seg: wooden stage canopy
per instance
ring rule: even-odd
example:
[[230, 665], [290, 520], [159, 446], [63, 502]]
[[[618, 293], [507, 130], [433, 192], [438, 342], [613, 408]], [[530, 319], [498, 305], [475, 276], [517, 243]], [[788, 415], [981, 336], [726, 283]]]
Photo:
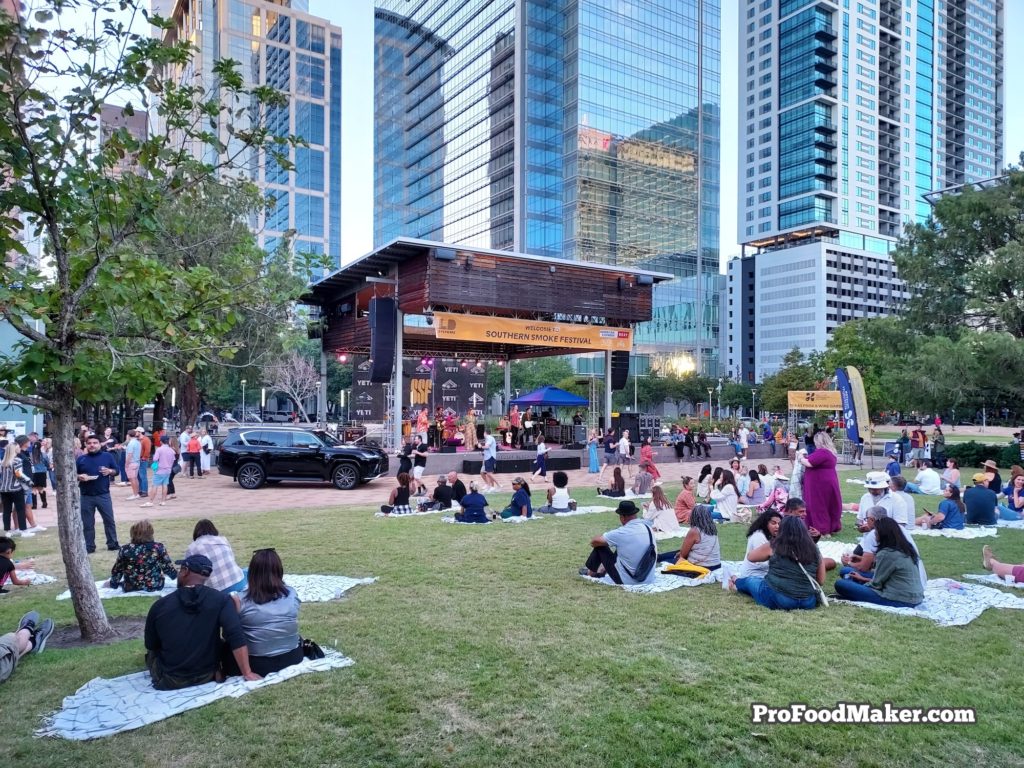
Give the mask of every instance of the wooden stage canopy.
[[[324, 353], [370, 353], [369, 301], [375, 297], [396, 297], [402, 323], [402, 354], [407, 357], [476, 358], [500, 360], [617, 349], [608, 343], [609, 338], [632, 339], [631, 326], [651, 319], [653, 285], [673, 279], [673, 275], [628, 267], [540, 257], [521, 253], [457, 246], [423, 240], [398, 238], [312, 284], [301, 301], [320, 308], [320, 318], [311, 328], [311, 336], [320, 336]], [[527, 327], [516, 320], [552, 324], [564, 333], [560, 336], [524, 333]], [[490, 318], [495, 329], [469, 339], [471, 320], [478, 325], [487, 324], [477, 318]], [[467, 327], [466, 332], [445, 334], [445, 328]], [[551, 325], [528, 327], [541, 332], [551, 329]], [[458, 316], [471, 316], [457, 324]]]

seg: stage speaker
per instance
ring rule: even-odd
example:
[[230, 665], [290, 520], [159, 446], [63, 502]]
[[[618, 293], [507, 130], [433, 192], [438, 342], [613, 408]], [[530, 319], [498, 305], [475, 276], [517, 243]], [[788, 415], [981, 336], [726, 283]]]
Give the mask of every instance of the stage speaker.
[[631, 442], [635, 443], [640, 441], [640, 435], [639, 416], [637, 413], [623, 412], [619, 413], [617, 427], [617, 436], [621, 438], [624, 431], [629, 430]]
[[369, 307], [369, 322], [371, 334], [371, 363], [369, 379], [372, 383], [385, 383], [391, 381], [394, 369], [397, 315], [397, 300], [389, 297], [378, 297], [370, 300]]
[[485, 425], [479, 422], [476, 426], [476, 437], [478, 442], [484, 442], [484, 435]]
[[605, 416], [598, 416], [598, 428], [602, 436], [605, 431]]
[[587, 443], [587, 429], [585, 425], [573, 425], [573, 443], [583, 445]]
[[611, 387], [613, 391], [621, 390], [626, 386], [629, 372], [629, 351], [613, 351], [611, 362]]

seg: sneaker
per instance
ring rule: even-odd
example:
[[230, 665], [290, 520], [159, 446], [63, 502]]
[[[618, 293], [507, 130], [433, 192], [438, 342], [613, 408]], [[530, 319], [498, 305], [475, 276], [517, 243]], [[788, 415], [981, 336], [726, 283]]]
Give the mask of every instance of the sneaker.
[[136, 500], [141, 497], [137, 495], [131, 495], [131, 496], [125, 498], [126, 501], [131, 501]]
[[48, 528], [41, 526], [37, 525], [33, 527], [26, 530], [32, 533], [38, 533], [45, 532]]
[[53, 632], [55, 627], [53, 620], [49, 618], [45, 620], [33, 634], [33, 653], [37, 654], [42, 653], [45, 648], [46, 642]]
[[153, 507], [154, 506], [152, 502], [146, 502], [140, 505], [139, 504], [140, 508], [144, 508]]
[[115, 544], [111, 546], [106, 547], [108, 551], [117, 551], [121, 548], [119, 544]]
[[23, 616], [20, 621], [18, 626], [18, 630], [27, 629], [33, 633], [40, 622], [40, 617], [37, 611], [30, 611]]
[[581, 576], [590, 578], [590, 570], [586, 567], [581, 567], [578, 571], [579, 575]]
[[27, 530], [18, 531], [16, 534], [22, 538], [31, 538], [35, 536], [35, 533], [31, 532], [31, 529], [25, 529]]

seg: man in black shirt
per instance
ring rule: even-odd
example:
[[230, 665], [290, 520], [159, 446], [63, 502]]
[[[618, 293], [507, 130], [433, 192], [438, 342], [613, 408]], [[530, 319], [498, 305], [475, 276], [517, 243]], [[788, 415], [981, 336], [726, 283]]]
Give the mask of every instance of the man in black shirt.
[[260, 676], [251, 671], [245, 637], [235, 605], [227, 594], [204, 585], [212, 570], [212, 562], [205, 555], [193, 555], [175, 562], [180, 566], [177, 591], [156, 601], [147, 615], [145, 630], [146, 663], [156, 690], [174, 690], [223, 679], [221, 657], [225, 644], [231, 652], [245, 680], [261, 680]]
[[467, 489], [464, 483], [458, 477], [457, 473], [454, 471], [450, 471], [447, 475], [447, 483], [452, 491], [452, 500], [461, 504], [461, 500], [467, 494]]
[[118, 475], [118, 470], [112, 454], [101, 450], [101, 438], [93, 432], [86, 437], [86, 453], [76, 458], [76, 468], [81, 496], [81, 514], [87, 551], [91, 553], [95, 552], [95, 512], [99, 511], [103, 523], [107, 549], [114, 552], [119, 549], [111, 499], [109, 489], [111, 478]]
[[437, 479], [437, 484], [433, 492], [431, 502], [422, 502], [420, 506], [420, 511], [435, 510], [444, 510], [451, 509], [453, 494], [452, 489], [447, 483], [447, 475], [439, 475]]
[[422, 480], [426, 465], [429, 449], [428, 445], [417, 435], [414, 439], [415, 446], [413, 452], [413, 478], [416, 485], [416, 491], [414, 495], [421, 496], [426, 494], [426, 487]]

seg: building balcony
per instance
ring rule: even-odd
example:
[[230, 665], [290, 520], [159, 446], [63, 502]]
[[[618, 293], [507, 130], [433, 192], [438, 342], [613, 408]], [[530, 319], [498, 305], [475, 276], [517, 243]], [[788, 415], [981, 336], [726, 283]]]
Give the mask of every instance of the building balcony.
[[814, 131], [817, 133], [822, 133], [835, 134], [837, 130], [836, 125], [830, 121], [824, 121], [826, 122], [819, 123], [814, 126]]
[[814, 38], [817, 40], [830, 42], [836, 40], [838, 36], [834, 28], [830, 26], [819, 26], [814, 29], [813, 34]]

